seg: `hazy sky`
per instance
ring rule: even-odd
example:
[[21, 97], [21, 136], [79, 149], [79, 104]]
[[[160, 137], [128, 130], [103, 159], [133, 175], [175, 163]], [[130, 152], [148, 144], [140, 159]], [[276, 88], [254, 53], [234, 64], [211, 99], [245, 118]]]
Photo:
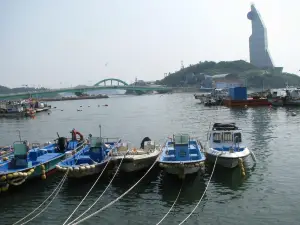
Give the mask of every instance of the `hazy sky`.
[[260, 13], [268, 30], [269, 51], [276, 66], [283, 66], [285, 71], [299, 74], [300, 64], [300, 55], [299, 42], [300, 38], [299, 25], [300, 18], [299, 9], [300, 3], [294, 0], [259, 0], [255, 1], [239, 0], [105, 0], [0, 0], [0, 85], [15, 87], [25, 84], [32, 85], [41, 85], [47, 87], [64, 87], [81, 84], [91, 85], [102, 79], [112, 77], [117, 78], [130, 82], [136, 78], [144, 80], [154, 80], [163, 78], [165, 72], [171, 72], [179, 69], [182, 59], [185, 65], [194, 64], [200, 61], [209, 60], [218, 61], [243, 59], [249, 61], [248, 40], [251, 30], [251, 23], [246, 16], [250, 9], [250, 3], [253, 2]]

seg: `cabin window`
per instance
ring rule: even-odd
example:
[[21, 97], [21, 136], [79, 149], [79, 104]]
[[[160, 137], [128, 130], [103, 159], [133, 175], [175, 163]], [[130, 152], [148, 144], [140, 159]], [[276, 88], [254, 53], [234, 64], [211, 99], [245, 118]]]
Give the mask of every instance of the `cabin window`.
[[218, 143], [222, 142], [221, 141], [221, 133], [214, 133], [213, 136], [213, 142]]
[[232, 142], [232, 133], [230, 132], [224, 132], [223, 134], [223, 138], [224, 142]]
[[242, 140], [241, 133], [234, 133], [234, 141], [235, 143], [239, 143], [243, 141]]

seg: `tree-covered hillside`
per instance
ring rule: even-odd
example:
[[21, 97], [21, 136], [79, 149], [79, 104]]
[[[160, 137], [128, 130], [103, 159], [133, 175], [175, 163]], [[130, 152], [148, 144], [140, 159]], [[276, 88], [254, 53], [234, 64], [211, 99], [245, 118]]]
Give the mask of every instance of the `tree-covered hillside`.
[[236, 61], [222, 61], [217, 63], [212, 61], [199, 62], [198, 64], [192, 65], [189, 66], [173, 73], [169, 73], [165, 78], [156, 83], [170, 86], [193, 85], [201, 85], [204, 79], [204, 75], [229, 74], [234, 78], [240, 79], [244, 83], [251, 88], [259, 88], [263, 85], [267, 88], [276, 88], [285, 87], [286, 81], [290, 85], [296, 86], [300, 85], [300, 77], [296, 75], [287, 73], [277, 74], [271, 71], [262, 70], [257, 68], [251, 64], [247, 62], [242, 60]]

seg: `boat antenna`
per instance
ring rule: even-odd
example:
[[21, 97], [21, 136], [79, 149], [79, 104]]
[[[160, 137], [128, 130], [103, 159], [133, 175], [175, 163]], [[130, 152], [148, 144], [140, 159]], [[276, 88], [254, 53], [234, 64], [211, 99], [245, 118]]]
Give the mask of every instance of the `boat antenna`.
[[20, 130], [17, 130], [17, 131], [19, 135], [20, 142], [22, 142], [21, 138], [21, 134]]
[[101, 134], [101, 124], [99, 125], [100, 133], [100, 139], [102, 139]]

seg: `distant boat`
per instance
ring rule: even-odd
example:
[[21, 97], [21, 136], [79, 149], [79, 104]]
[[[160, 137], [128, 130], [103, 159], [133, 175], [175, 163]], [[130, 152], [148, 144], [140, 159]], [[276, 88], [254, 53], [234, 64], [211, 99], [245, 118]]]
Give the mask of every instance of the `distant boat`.
[[[73, 129], [71, 133], [72, 133], [72, 138], [69, 142], [65, 137], [58, 137], [55, 144], [49, 144], [43, 147], [35, 147], [29, 150], [29, 143], [26, 141], [17, 141], [13, 143], [14, 152], [13, 157], [0, 165], [0, 186], [2, 191], [6, 191], [10, 186], [18, 186], [22, 184], [28, 180], [39, 177], [42, 179], [46, 179], [46, 175], [55, 169], [56, 164], [58, 163], [66, 157], [70, 157], [80, 150], [85, 146], [85, 141], [82, 135], [77, 131]], [[76, 139], [76, 135], [80, 136], [79, 140]]]
[[196, 173], [204, 166], [204, 162], [206, 158], [202, 151], [203, 149], [201, 144], [199, 140], [192, 139], [188, 134], [176, 134], [166, 142], [162, 150], [162, 154], [158, 160], [160, 167], [164, 169], [167, 173], [177, 175], [181, 178], [184, 178], [186, 174], [191, 174]]
[[229, 168], [233, 168], [239, 165], [239, 159], [243, 159], [251, 154], [250, 150], [247, 147], [244, 143], [244, 141], [242, 138], [242, 130], [237, 127], [234, 123], [215, 123], [212, 128], [212, 129], [209, 133], [209, 137], [206, 150], [206, 155], [207, 159], [213, 163], [215, 162], [217, 156], [218, 156], [216, 164]]

